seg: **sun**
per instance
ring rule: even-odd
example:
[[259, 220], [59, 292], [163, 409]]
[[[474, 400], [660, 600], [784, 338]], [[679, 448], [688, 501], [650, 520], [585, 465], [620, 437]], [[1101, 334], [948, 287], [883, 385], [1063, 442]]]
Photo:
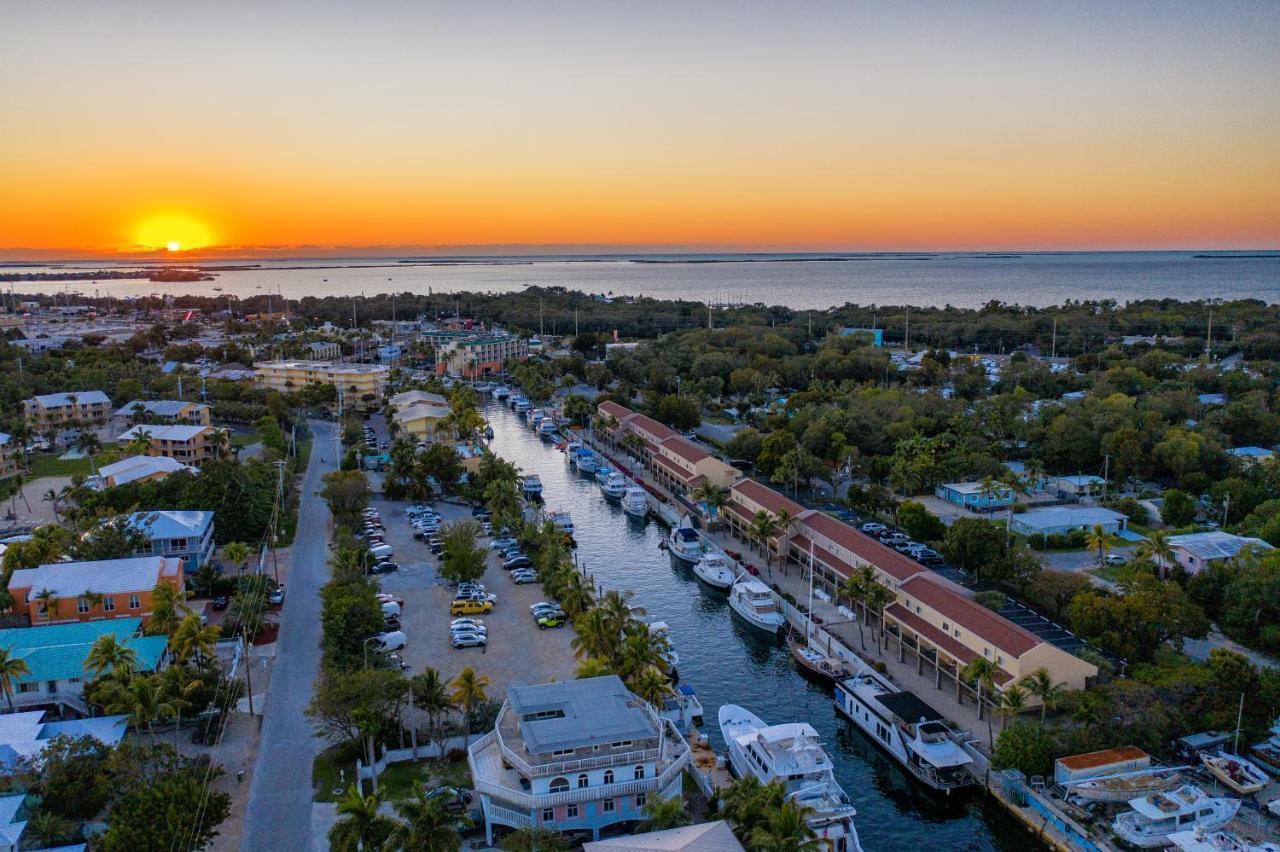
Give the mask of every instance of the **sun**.
[[163, 250], [169, 252], [189, 251], [214, 244], [214, 237], [208, 228], [202, 223], [188, 216], [172, 214], [152, 216], [137, 226], [135, 244], [144, 250]]

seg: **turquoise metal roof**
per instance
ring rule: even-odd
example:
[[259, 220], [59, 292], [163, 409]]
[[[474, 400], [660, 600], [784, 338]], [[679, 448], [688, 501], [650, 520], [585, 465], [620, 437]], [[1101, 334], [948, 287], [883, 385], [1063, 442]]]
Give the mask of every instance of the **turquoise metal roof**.
[[0, 630], [0, 646], [8, 650], [11, 656], [23, 659], [31, 672], [17, 679], [18, 683], [89, 677], [83, 665], [94, 643], [102, 635], [112, 634], [124, 645], [136, 651], [138, 671], [150, 671], [156, 668], [167, 646], [167, 636], [138, 637], [141, 618], [126, 618]]

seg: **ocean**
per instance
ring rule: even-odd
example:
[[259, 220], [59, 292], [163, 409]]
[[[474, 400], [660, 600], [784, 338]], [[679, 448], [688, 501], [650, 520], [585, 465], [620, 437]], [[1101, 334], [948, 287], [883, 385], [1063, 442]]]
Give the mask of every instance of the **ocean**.
[[[303, 259], [200, 263], [215, 273], [216, 281], [178, 284], [143, 280], [25, 281], [4, 284], [15, 291], [129, 297], [153, 294], [254, 296], [271, 292], [292, 300], [307, 296], [368, 296], [392, 292], [513, 292], [532, 286], [559, 286], [590, 293], [732, 303], [762, 303], [800, 309], [820, 309], [844, 304], [979, 307], [991, 301], [1038, 307], [1083, 300], [1114, 300], [1120, 303], [1146, 299], [1254, 299], [1280, 304], [1280, 252], [1110, 252], [1090, 253], [978, 254], [969, 253], [761, 255], [738, 254], [524, 257]], [[60, 265], [0, 266], [0, 272], [36, 272], [136, 268], [135, 263], [77, 261]], [[221, 269], [251, 264], [251, 269]]]

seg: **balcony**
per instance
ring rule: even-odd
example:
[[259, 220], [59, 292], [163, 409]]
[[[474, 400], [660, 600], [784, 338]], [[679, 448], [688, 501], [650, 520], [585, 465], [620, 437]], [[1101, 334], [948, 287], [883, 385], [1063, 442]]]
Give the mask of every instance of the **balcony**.
[[[663, 745], [671, 746], [670, 737], [664, 736], [655, 747], [624, 752], [611, 752], [580, 759], [543, 763], [525, 751], [519, 732], [519, 722], [508, 706], [504, 706], [499, 715], [495, 735], [505, 760], [512, 765], [526, 778], [553, 776], [607, 766], [641, 763], [647, 761], [662, 760], [664, 755]], [[650, 709], [646, 708], [655, 729], [666, 734], [664, 722]], [[687, 747], [683, 739], [675, 734], [679, 746]]]

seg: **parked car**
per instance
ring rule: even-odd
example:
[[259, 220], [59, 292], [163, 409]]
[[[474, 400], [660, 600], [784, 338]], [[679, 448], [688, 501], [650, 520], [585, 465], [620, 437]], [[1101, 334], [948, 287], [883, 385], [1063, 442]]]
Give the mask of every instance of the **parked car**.
[[486, 614], [492, 611], [493, 607], [493, 602], [486, 600], [482, 601], [476, 600], [465, 599], [463, 600], [454, 600], [450, 606], [450, 615], [479, 614]]
[[450, 627], [462, 627], [466, 626], [483, 627], [484, 624], [482, 619], [467, 617], [454, 618], [450, 623]]
[[221, 596], [215, 596], [211, 601], [212, 608], [215, 610], [225, 610], [229, 604], [229, 598], [226, 596], [219, 595]]
[[405, 604], [405, 600], [403, 597], [390, 593], [378, 593], [377, 598], [380, 603], [392, 602], [403, 608]]
[[271, 605], [276, 606], [281, 606], [283, 603], [285, 595], [285, 588], [283, 584], [276, 587], [273, 591], [269, 593], [268, 600]]
[[1106, 565], [1111, 566], [1122, 566], [1126, 564], [1128, 560], [1125, 556], [1118, 554], [1107, 554], [1103, 560]]
[[377, 634], [373, 638], [373, 644], [382, 650], [391, 651], [401, 650], [407, 645], [407, 637], [402, 631], [391, 631]]
[[862, 524], [859, 528], [862, 532], [869, 535], [873, 535], [879, 532], [886, 531], [887, 527], [883, 524], [876, 522], [868, 522]]
[[454, 634], [451, 639], [453, 648], [460, 648], [482, 646], [487, 645], [487, 638], [479, 634], [469, 633], [464, 634]]
[[536, 573], [516, 571], [512, 573], [512, 579], [515, 584], [519, 585], [537, 583], [538, 579]]
[[399, 568], [398, 563], [387, 561], [382, 561], [374, 564], [370, 569], [371, 574], [382, 574], [394, 572]]
[[487, 629], [482, 625], [470, 625], [450, 626], [450, 635], [472, 633], [487, 636]]
[[504, 570], [510, 570], [518, 568], [526, 568], [532, 566], [532, 561], [526, 556], [517, 556], [505, 561], [502, 566]]
[[567, 621], [567, 615], [561, 612], [546, 615], [538, 619], [537, 622], [539, 629], [558, 628], [563, 627]]

